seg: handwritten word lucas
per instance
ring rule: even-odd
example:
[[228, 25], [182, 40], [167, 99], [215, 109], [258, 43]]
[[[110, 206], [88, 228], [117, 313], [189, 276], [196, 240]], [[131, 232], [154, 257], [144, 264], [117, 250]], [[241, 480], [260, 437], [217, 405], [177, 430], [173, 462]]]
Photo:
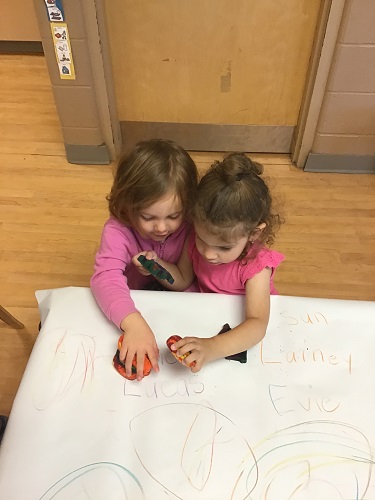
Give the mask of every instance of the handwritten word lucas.
[[344, 364], [350, 375], [352, 372], [352, 354], [350, 353], [344, 356], [338, 356], [334, 354], [328, 353], [320, 349], [312, 349], [306, 348], [298, 350], [288, 351], [272, 352], [274, 354], [266, 353], [263, 340], [259, 343], [260, 349], [260, 360], [263, 365], [278, 364], [297, 365], [301, 364], [322, 365], [343, 366]]
[[138, 383], [135, 384], [126, 380], [124, 382], [124, 397], [166, 398], [179, 397], [191, 397], [197, 394], [203, 393], [205, 388], [203, 383], [198, 381], [190, 381], [182, 379], [171, 381], [155, 382], [147, 380], [144, 380], [142, 384]]

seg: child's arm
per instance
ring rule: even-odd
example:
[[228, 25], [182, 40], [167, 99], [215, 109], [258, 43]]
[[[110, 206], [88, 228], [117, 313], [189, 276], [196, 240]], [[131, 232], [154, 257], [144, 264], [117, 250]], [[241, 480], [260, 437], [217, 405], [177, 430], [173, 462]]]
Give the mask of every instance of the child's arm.
[[164, 287], [174, 291], [181, 291], [185, 290], [190, 286], [194, 279], [194, 274], [192, 264], [188, 256], [188, 238], [187, 238], [184, 245], [180, 258], [177, 264], [172, 264], [161, 259], [157, 256], [155, 252], [151, 251], [142, 252], [137, 254], [133, 257], [132, 261], [141, 274], [150, 274], [150, 272], [146, 270], [138, 260], [139, 255], [144, 255], [149, 260], [151, 259], [164, 268], [169, 272], [173, 279], [173, 283], [167, 280], [161, 279], [157, 276], [155, 277]]
[[206, 364], [212, 361], [249, 349], [259, 343], [263, 338], [265, 334], [269, 319], [270, 307], [270, 280], [271, 270], [267, 267], [246, 282], [246, 292], [245, 319], [241, 324], [224, 334], [215, 336], [210, 338], [186, 337], [172, 345], [172, 350], [177, 350], [177, 355], [182, 356], [189, 351], [192, 353], [184, 359], [183, 363], [187, 365], [195, 361], [195, 366], [191, 367], [191, 372], [197, 372]]
[[158, 349], [154, 335], [149, 326], [135, 306], [123, 271], [131, 263], [131, 256], [135, 253], [137, 246], [131, 231], [114, 219], [109, 219], [104, 226], [99, 250], [95, 259], [95, 271], [90, 282], [92, 292], [98, 304], [110, 321], [124, 331], [124, 339], [120, 355], [120, 360], [125, 362], [127, 373], [131, 371], [131, 366], [135, 353], [139, 353], [137, 360], [139, 367], [138, 373], [142, 374], [137, 379], [143, 378], [144, 353], [148, 356], [155, 371], [159, 372], [158, 359]]

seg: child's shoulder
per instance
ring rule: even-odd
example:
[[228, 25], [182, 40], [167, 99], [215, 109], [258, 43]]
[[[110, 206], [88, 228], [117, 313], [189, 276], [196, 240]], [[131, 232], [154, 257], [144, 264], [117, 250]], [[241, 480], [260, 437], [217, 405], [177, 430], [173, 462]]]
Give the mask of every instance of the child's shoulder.
[[132, 230], [127, 226], [116, 219], [112, 217], [110, 217], [105, 223], [103, 228], [103, 232], [112, 232], [116, 233], [117, 232], [127, 233]]
[[102, 233], [102, 241], [117, 243], [131, 242], [139, 239], [140, 238], [132, 228], [127, 226], [114, 218], [110, 217], [104, 225]]
[[139, 251], [136, 245], [136, 238], [131, 229], [113, 218], [109, 218], [104, 224], [102, 232], [99, 253], [105, 253], [107, 252], [111, 255], [117, 251], [122, 255], [125, 248], [133, 255]]
[[269, 267], [275, 267], [279, 265], [285, 258], [285, 256], [279, 252], [272, 249], [266, 247], [262, 247], [257, 253], [254, 259], [254, 261], [260, 264], [264, 264]]
[[285, 258], [283, 254], [274, 250], [270, 249], [266, 247], [263, 247], [259, 249], [254, 248], [249, 251], [246, 257], [243, 272], [248, 275], [248, 278], [260, 272], [267, 267], [271, 268], [272, 270], [276, 269], [279, 265]]

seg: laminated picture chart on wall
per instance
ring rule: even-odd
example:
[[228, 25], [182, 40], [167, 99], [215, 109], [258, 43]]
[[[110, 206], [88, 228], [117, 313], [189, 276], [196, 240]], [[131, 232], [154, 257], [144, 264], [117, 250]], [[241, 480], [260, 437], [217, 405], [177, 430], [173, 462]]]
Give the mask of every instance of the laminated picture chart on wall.
[[75, 79], [75, 73], [70, 42], [69, 38], [69, 34], [67, 24], [59, 22], [60, 23], [51, 23], [51, 27], [56, 57], [59, 69], [60, 77], [62, 79]]
[[50, 22], [64, 22], [64, 13], [61, 0], [45, 0], [46, 7], [48, 16]]

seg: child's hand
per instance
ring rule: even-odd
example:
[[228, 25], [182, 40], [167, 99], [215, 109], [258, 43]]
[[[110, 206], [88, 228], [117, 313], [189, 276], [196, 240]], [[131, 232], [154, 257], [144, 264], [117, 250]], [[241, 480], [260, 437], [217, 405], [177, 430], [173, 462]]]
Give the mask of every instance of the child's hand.
[[142, 380], [143, 376], [144, 357], [147, 355], [155, 372], [159, 372], [158, 358], [159, 356], [159, 350], [153, 333], [149, 326], [140, 313], [136, 312], [129, 315], [122, 320], [121, 324], [121, 328], [124, 332], [123, 342], [120, 351], [120, 361], [124, 363], [127, 376], [130, 376], [132, 372], [132, 361], [137, 354], [137, 380]]
[[149, 260], [156, 260], [158, 256], [157, 255], [154, 251], [148, 250], [150, 251], [144, 251], [137, 254], [132, 258], [132, 262], [140, 273], [141, 274], [145, 276], [149, 276], [151, 273], [144, 267], [142, 265], [138, 260], [139, 255], [143, 255]]
[[203, 366], [216, 358], [214, 351], [214, 338], [185, 337], [180, 340], [171, 346], [171, 350], [175, 351], [178, 356], [183, 356], [190, 351], [190, 354], [182, 360], [182, 364], [188, 366], [195, 361], [195, 365], [190, 367], [191, 371], [194, 373], [199, 372]]

